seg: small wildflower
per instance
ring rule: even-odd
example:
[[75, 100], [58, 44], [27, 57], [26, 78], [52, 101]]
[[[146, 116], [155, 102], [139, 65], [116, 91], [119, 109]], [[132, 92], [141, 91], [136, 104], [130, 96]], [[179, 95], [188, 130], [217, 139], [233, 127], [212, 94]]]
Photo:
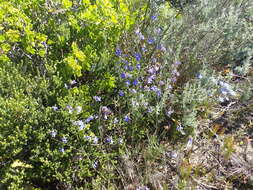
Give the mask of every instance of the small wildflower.
[[110, 144], [113, 144], [113, 139], [110, 137], [108, 137], [108, 139], [107, 137], [105, 141]]
[[152, 20], [156, 20], [157, 18], [157, 16], [153, 15], [151, 17]]
[[138, 92], [134, 89], [130, 89], [130, 92], [136, 94]]
[[77, 106], [76, 109], [76, 110], [78, 114], [82, 112], [82, 107], [81, 106]]
[[133, 85], [136, 86], [138, 85], [138, 80], [135, 79], [133, 82]]
[[101, 101], [101, 97], [97, 96], [93, 96], [93, 98], [96, 102], [100, 102]]
[[137, 64], [136, 67], [138, 70], [141, 69], [141, 65], [139, 64]]
[[55, 111], [59, 110], [58, 109], [58, 107], [56, 106], [52, 106], [52, 109]]
[[125, 65], [124, 68], [124, 70], [128, 70], [129, 66], [128, 68], [128, 65]]
[[53, 138], [56, 137], [57, 133], [55, 130], [51, 131], [50, 133]]
[[70, 83], [70, 85], [74, 85], [78, 83], [77, 82], [76, 80], [71, 80]]
[[183, 128], [181, 124], [179, 124], [176, 129], [178, 131], [183, 135], [185, 135], [185, 131], [184, 133]]
[[89, 141], [91, 138], [90, 136], [85, 136], [84, 138]]
[[182, 63], [178, 61], [177, 60], [174, 64], [178, 66], [179, 65]]
[[93, 115], [89, 116], [85, 121], [87, 123], [88, 123], [95, 118], [94, 117]]
[[152, 86], [151, 85], [150, 90], [156, 92], [160, 89], [158, 89], [157, 86]]
[[63, 153], [65, 152], [64, 148], [60, 148], [59, 150], [62, 154]]
[[153, 44], [154, 43], [154, 39], [153, 38], [149, 38], [148, 41], [149, 44]]
[[95, 170], [98, 166], [98, 161], [95, 161], [93, 164], [93, 168], [95, 168]]
[[119, 144], [122, 144], [123, 143], [123, 139], [121, 138], [119, 138], [118, 141]]
[[125, 85], [130, 86], [131, 84], [132, 83], [128, 80], [124, 82], [127, 84]]
[[196, 76], [197, 79], [202, 79], [203, 77], [199, 72]]
[[79, 126], [79, 130], [83, 130], [85, 127], [85, 125], [82, 120], [77, 120], [79, 121], [74, 121], [73, 124], [77, 126]]
[[69, 113], [73, 113], [74, 109], [73, 110], [72, 106], [68, 105], [65, 107], [68, 109]]
[[148, 77], [147, 82], [149, 84], [151, 84], [156, 77], [154, 76], [156, 75], [150, 75], [152, 76]]
[[139, 53], [135, 53], [134, 55], [137, 62], [139, 62], [141, 59], [141, 54]]
[[93, 143], [96, 144], [98, 143], [99, 139], [99, 138], [95, 136], [94, 138], [93, 136]]
[[102, 106], [101, 109], [101, 111], [105, 119], [107, 119], [107, 118], [111, 113], [112, 115], [112, 112], [108, 107], [104, 106]]
[[120, 90], [119, 92], [119, 96], [122, 96], [120, 97], [124, 96], [124, 91]]
[[65, 137], [63, 137], [62, 140], [63, 143], [67, 143], [67, 138]]
[[121, 73], [121, 75], [120, 75], [122, 79], [125, 79], [126, 78], [126, 74], [125, 73]]
[[130, 120], [131, 120], [129, 116], [125, 115], [127, 116], [124, 116], [124, 121], [126, 122], [130, 122]]
[[153, 74], [157, 73], [156, 72], [156, 71], [153, 67], [148, 69], [148, 73]]
[[115, 52], [116, 56], [121, 56], [122, 53], [120, 49], [118, 47]]
[[133, 71], [133, 66], [128, 66], [128, 69], [129, 71]]
[[166, 85], [165, 84], [165, 82], [163, 81], [159, 81], [159, 85], [162, 86]]
[[120, 121], [116, 118], [115, 117], [113, 123], [116, 124]]
[[149, 107], [147, 111], [148, 113], [152, 113], [153, 111], [153, 109]]

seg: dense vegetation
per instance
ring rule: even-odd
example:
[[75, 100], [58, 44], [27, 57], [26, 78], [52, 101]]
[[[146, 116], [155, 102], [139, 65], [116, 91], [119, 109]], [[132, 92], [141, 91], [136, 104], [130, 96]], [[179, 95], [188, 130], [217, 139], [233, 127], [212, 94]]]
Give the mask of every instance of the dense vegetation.
[[187, 0], [183, 1], [143, 0], [0, 0], [0, 189], [38, 189], [57, 189], [61, 190], [92, 189], [253, 189], [253, 150], [251, 140], [253, 134], [253, 0]]

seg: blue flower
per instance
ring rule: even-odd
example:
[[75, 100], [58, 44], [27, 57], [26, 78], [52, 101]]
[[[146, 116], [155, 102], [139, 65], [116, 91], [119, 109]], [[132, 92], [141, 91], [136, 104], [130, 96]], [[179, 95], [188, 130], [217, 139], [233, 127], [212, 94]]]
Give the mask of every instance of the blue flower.
[[152, 20], [156, 20], [157, 18], [157, 16], [153, 15], [151, 17]]
[[124, 91], [120, 90], [119, 92], [119, 96], [124, 96]]
[[128, 65], [125, 65], [124, 68], [124, 70], [128, 70]]
[[59, 110], [58, 109], [58, 107], [56, 106], [52, 106], [52, 109], [55, 111]]
[[110, 137], [109, 137], [105, 139], [106, 142], [110, 144], [114, 143], [113, 142], [113, 139]]
[[95, 161], [93, 164], [93, 168], [95, 168], [95, 170], [98, 166], [98, 161]]
[[97, 96], [93, 96], [93, 98], [96, 102], [100, 102], [101, 101], [101, 97]]
[[67, 143], [67, 138], [65, 137], [63, 137], [62, 140], [63, 143]]
[[204, 77], [199, 73], [195, 76], [199, 79], [202, 79]]
[[50, 133], [53, 138], [56, 137], [57, 133], [55, 130], [51, 131]]
[[63, 153], [65, 152], [64, 148], [60, 148], [59, 150], [62, 154]]
[[96, 144], [98, 143], [99, 138], [95, 136], [94, 138], [93, 136], [93, 143]]
[[85, 127], [85, 125], [82, 120], [77, 120], [79, 121], [74, 121], [73, 124], [77, 126], [79, 126], [79, 130], [83, 130]]
[[124, 116], [124, 121], [126, 122], [130, 122], [130, 120], [131, 120], [129, 116], [125, 115], [127, 116]]
[[136, 94], [138, 92], [134, 89], [130, 89], [130, 92]]
[[141, 65], [139, 64], [137, 64], [136, 67], [138, 70], [141, 69]]
[[122, 79], [125, 79], [126, 78], [126, 74], [125, 73], [121, 73], [121, 75], [120, 75]]
[[149, 38], [148, 41], [149, 44], [153, 44], [154, 43], [154, 39], [153, 38]]
[[121, 56], [122, 53], [120, 49], [118, 47], [115, 52], [115, 53], [117, 56]]
[[81, 113], [82, 109], [82, 107], [81, 106], [77, 106], [76, 109], [76, 110], [78, 114]]
[[130, 86], [131, 82], [128, 80], [124, 82], [127, 84], [125, 85]]
[[141, 54], [139, 53], [135, 53], [134, 55], [136, 59], [137, 62], [138, 60], [138, 63], [141, 59]]
[[129, 71], [133, 71], [133, 66], [128, 66], [128, 69]]
[[134, 86], [137, 86], [138, 84], [138, 80], [134, 80], [133, 83]]
[[88, 117], [85, 121], [87, 123], [88, 123], [92, 120], [94, 119], [94, 115], [93, 117], [92, 115]]

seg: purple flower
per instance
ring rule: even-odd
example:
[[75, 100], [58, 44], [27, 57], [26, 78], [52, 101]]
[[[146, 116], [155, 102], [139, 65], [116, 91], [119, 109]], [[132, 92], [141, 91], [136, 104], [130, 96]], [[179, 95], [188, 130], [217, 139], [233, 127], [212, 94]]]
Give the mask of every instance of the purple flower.
[[182, 64], [180, 63], [182, 62], [177, 61], [173, 64], [178, 65]]
[[124, 121], [126, 122], [130, 122], [130, 120], [131, 120], [129, 116], [125, 115], [127, 116], [124, 116]]
[[154, 76], [156, 75], [150, 75], [152, 76], [148, 77], [147, 82], [149, 84], [151, 84], [156, 77]]
[[141, 54], [139, 53], [135, 53], [134, 55], [135, 57], [137, 62], [139, 62], [141, 59]]
[[69, 113], [72, 113], [74, 109], [73, 110], [72, 106], [68, 105], [65, 107], [68, 109]]
[[138, 85], [138, 80], [135, 79], [133, 82], [133, 85], [136, 86]]
[[73, 124], [77, 126], [79, 126], [79, 130], [83, 130], [85, 127], [85, 125], [82, 120], [77, 120], [79, 121], [74, 121]]
[[109, 137], [105, 139], [106, 142], [110, 144], [114, 143], [113, 142], [113, 139], [110, 137]]
[[151, 17], [152, 20], [156, 20], [157, 18], [157, 16], [153, 15]]
[[124, 96], [124, 91], [120, 90], [119, 92], [119, 96]]
[[96, 102], [100, 102], [101, 101], [101, 97], [97, 96], [93, 96], [93, 98]]
[[93, 164], [93, 168], [95, 168], [95, 170], [98, 166], [98, 161], [95, 161]]
[[91, 138], [90, 136], [85, 136], [84, 138], [89, 141]]
[[153, 44], [154, 43], [154, 39], [153, 38], [149, 38], [148, 40], [148, 44]]
[[63, 137], [62, 140], [63, 143], [67, 143], [67, 138], [65, 137]]
[[77, 81], [76, 80], [72, 80], [71, 79], [70, 84], [73, 85], [77, 84]]
[[114, 119], [113, 123], [116, 124], [119, 122], [117, 118], [114, 118]]
[[81, 106], [77, 106], [76, 109], [77, 113], [81, 113], [82, 109], [82, 107]]
[[136, 67], [138, 70], [141, 69], [141, 65], [139, 64], [137, 64]]
[[125, 65], [124, 68], [124, 70], [128, 70], [128, 65]]
[[59, 150], [62, 154], [63, 153], [65, 152], [64, 148], [60, 148]]
[[133, 66], [128, 66], [128, 69], [129, 71], [133, 71]]
[[94, 138], [93, 136], [93, 143], [96, 144], [98, 143], [99, 139], [99, 138], [95, 136]]
[[88, 117], [85, 121], [87, 123], [88, 123], [92, 120], [94, 119], [94, 115], [93, 117], [92, 115]]
[[58, 107], [56, 106], [52, 106], [52, 109], [55, 111], [59, 110], [58, 109]]
[[125, 79], [126, 78], [126, 74], [125, 73], [121, 73], [121, 75], [120, 75], [122, 79]]
[[159, 81], [159, 85], [161, 86], [165, 85], [165, 82], [163, 81]]
[[156, 92], [157, 96], [160, 97], [161, 95], [161, 90], [158, 89]]
[[115, 53], [117, 56], [121, 56], [122, 53], [120, 49], [118, 47], [115, 52]]
[[124, 82], [127, 84], [125, 85], [130, 86], [131, 82], [128, 80]]
[[156, 92], [160, 89], [157, 88], [157, 86], [152, 86], [151, 88], [150, 86], [150, 90]]
[[156, 72], [155, 68], [152, 67], [148, 69], [148, 73], [153, 74], [157, 73]]
[[51, 131], [50, 133], [53, 138], [56, 137], [57, 133], [55, 130]]
[[130, 89], [130, 92], [134, 93], [134, 94], [138, 92], [134, 89]]
[[202, 79], [204, 77], [199, 73], [196, 75], [197, 79]]

